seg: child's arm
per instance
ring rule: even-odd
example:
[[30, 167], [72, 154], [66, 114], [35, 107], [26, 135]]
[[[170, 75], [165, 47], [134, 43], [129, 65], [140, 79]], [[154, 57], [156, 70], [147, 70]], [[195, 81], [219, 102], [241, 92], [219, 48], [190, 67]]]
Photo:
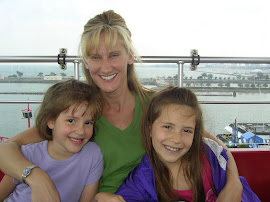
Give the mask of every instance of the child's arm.
[[99, 181], [95, 182], [95, 183], [85, 186], [83, 190], [80, 198], [80, 202], [89, 202], [93, 200], [98, 191], [98, 189]]
[[8, 197], [14, 190], [16, 186], [17, 185], [13, 183], [13, 178], [9, 177], [10, 176], [5, 175], [0, 183], [0, 201], [2, 201]]
[[239, 175], [236, 163], [231, 153], [228, 149], [222, 142], [212, 135], [206, 131], [203, 133], [204, 137], [211, 139], [218, 143], [221, 146], [227, 150], [226, 154], [227, 154], [228, 159], [227, 164], [227, 171], [226, 169], [227, 180], [226, 184], [222, 191], [220, 193], [218, 197], [217, 201], [241, 201], [242, 192], [243, 188], [241, 182], [239, 178]]

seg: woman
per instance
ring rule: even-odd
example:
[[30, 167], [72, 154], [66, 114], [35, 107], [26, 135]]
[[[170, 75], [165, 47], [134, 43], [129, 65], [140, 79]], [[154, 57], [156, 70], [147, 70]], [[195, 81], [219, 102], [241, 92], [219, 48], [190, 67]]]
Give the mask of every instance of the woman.
[[[140, 143], [140, 120], [144, 106], [152, 92], [144, 88], [137, 79], [134, 68], [134, 61], [139, 59], [137, 56], [131, 40], [131, 33], [127, 27], [125, 21], [121, 16], [110, 10], [96, 16], [88, 21], [84, 28], [80, 44], [83, 64], [83, 70], [89, 84], [98, 88], [103, 99], [103, 108], [102, 117], [96, 122], [95, 133], [95, 141], [100, 145], [104, 160], [104, 173], [100, 181], [99, 193], [96, 197], [96, 201], [106, 201], [110, 199], [114, 201], [123, 201], [122, 197], [110, 194], [115, 192], [129, 172], [139, 163], [142, 157], [145, 152]], [[7, 174], [19, 180], [24, 169], [33, 164], [24, 158], [20, 152], [19, 145], [42, 141], [34, 127], [19, 134], [0, 146], [0, 169]], [[32, 190], [32, 200], [47, 201], [58, 201], [59, 197], [55, 188], [48, 176], [40, 168], [35, 168], [29, 176], [28, 183]], [[228, 181], [224, 189], [219, 198], [233, 201], [241, 199], [242, 186], [239, 180], [237, 168], [231, 153], [228, 152], [229, 159], [228, 168]], [[227, 192], [234, 193], [236, 198], [228, 198]], [[204, 135], [217, 141], [215, 137], [211, 136], [208, 132]]]

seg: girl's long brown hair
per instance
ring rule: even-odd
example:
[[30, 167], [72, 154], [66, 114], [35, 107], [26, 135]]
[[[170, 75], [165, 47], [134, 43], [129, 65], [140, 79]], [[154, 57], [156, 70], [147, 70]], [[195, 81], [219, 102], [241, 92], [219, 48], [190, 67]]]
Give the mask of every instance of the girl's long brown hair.
[[169, 87], [163, 90], [162, 90], [155, 95], [153, 97], [148, 104], [142, 118], [141, 123], [141, 137], [144, 148], [149, 157], [150, 161], [155, 173], [156, 189], [159, 201], [167, 201], [180, 200], [184, 200], [174, 192], [172, 176], [166, 165], [160, 160], [158, 156], [153, 147], [152, 142], [150, 135], [152, 126], [154, 122], [160, 115], [164, 107], [173, 104], [189, 106], [193, 109], [196, 116], [196, 122], [194, 138], [193, 143], [190, 149], [181, 159], [181, 165], [183, 168], [186, 181], [191, 185], [193, 201], [205, 201], [205, 196], [201, 172], [201, 166], [205, 165], [201, 165], [200, 156], [205, 153], [203, 148], [202, 139], [202, 135], [204, 130], [203, 125], [202, 111], [198, 102], [196, 95], [190, 90], [184, 88], [174, 87]]

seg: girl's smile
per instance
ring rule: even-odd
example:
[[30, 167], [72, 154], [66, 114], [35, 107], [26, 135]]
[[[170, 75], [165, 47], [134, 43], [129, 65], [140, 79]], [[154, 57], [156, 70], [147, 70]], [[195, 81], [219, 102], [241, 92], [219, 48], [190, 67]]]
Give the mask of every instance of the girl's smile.
[[184, 105], [171, 104], [163, 107], [162, 111], [159, 117], [155, 121], [152, 126], [151, 131], [152, 144], [156, 152], [162, 161], [169, 167], [173, 165], [178, 165], [179, 167], [179, 162], [181, 158], [187, 153], [192, 146], [195, 128], [195, 116], [194, 112], [192, 108]]
[[53, 140], [48, 142], [48, 152], [51, 157], [57, 160], [63, 160], [70, 157], [74, 154], [80, 151], [85, 144], [89, 141], [92, 136], [93, 132], [93, 119], [90, 108], [89, 110], [85, 104], [82, 104], [78, 106], [72, 105], [65, 111], [61, 112], [56, 120], [52, 120], [48, 122], [48, 127], [52, 130], [53, 136]]
[[181, 149], [179, 148], [177, 148], [166, 145], [163, 146], [168, 150], [172, 152], [177, 152]]

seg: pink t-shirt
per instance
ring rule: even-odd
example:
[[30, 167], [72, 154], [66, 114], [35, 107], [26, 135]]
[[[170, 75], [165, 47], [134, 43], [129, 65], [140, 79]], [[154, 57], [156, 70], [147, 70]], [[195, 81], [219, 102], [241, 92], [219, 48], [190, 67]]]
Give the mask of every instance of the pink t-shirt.
[[[202, 170], [202, 176], [205, 193], [205, 201], [208, 202], [212, 202], [216, 201], [217, 197], [212, 189], [211, 184], [213, 184], [211, 172], [211, 168], [208, 161], [204, 154], [203, 159], [205, 163], [206, 169]], [[192, 201], [192, 191], [190, 190], [175, 190], [175, 192], [181, 196], [184, 200], [188, 201]]]

